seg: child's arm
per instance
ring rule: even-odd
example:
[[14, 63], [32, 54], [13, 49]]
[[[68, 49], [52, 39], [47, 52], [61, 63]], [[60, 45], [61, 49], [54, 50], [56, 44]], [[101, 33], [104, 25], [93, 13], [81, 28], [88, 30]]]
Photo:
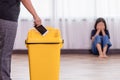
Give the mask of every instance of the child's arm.
[[106, 34], [104, 29], [100, 30], [102, 31], [102, 35], [105, 36]]
[[101, 30], [97, 30], [97, 31], [94, 36], [91, 37], [93, 43], [95, 37], [98, 35], [99, 35], [100, 31]]
[[110, 40], [110, 35], [108, 30], [104, 31], [106, 30], [103, 30], [102, 33], [103, 36], [107, 35]]

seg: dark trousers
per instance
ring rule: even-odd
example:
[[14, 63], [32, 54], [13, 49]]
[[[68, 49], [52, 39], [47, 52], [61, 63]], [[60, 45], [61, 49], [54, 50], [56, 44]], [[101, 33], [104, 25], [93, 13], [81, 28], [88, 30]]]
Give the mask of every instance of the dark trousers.
[[17, 26], [17, 22], [10, 21], [6, 20], [0, 19], [0, 80], [11, 80], [10, 74], [11, 70], [11, 59], [13, 47], [16, 34]]

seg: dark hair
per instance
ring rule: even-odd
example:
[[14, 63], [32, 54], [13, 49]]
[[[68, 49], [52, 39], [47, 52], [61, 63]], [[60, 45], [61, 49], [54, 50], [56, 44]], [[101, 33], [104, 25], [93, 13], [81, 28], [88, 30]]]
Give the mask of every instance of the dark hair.
[[105, 26], [105, 30], [107, 30], [107, 27], [105, 19], [100, 17], [100, 18], [97, 19], [94, 26], [95, 30], [98, 30], [96, 28], [98, 23], [101, 22], [103, 22]]

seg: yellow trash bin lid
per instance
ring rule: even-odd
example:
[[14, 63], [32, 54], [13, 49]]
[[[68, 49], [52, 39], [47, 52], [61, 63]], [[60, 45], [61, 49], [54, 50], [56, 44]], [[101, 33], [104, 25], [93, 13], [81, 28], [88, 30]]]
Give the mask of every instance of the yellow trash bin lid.
[[61, 34], [59, 29], [47, 26], [46, 29], [49, 31], [45, 34], [47, 35], [42, 36], [35, 28], [31, 29], [28, 33], [28, 38], [27, 36], [26, 42], [27, 46], [29, 44], [58, 44], [63, 43], [63, 41], [61, 37]]

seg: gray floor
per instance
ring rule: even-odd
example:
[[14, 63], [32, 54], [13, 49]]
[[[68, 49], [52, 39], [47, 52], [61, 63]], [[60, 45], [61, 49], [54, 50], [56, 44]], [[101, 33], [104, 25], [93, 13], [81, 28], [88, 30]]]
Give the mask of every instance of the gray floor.
[[[116, 80], [114, 79], [120, 80], [120, 54], [113, 54], [108, 57], [110, 58], [105, 59], [101, 59], [96, 56], [89, 54], [62, 54], [61, 57], [61, 67], [60, 76], [60, 80]], [[13, 54], [12, 65], [12, 76], [13, 80], [29, 80], [29, 73], [28, 62], [28, 58], [27, 54]]]

